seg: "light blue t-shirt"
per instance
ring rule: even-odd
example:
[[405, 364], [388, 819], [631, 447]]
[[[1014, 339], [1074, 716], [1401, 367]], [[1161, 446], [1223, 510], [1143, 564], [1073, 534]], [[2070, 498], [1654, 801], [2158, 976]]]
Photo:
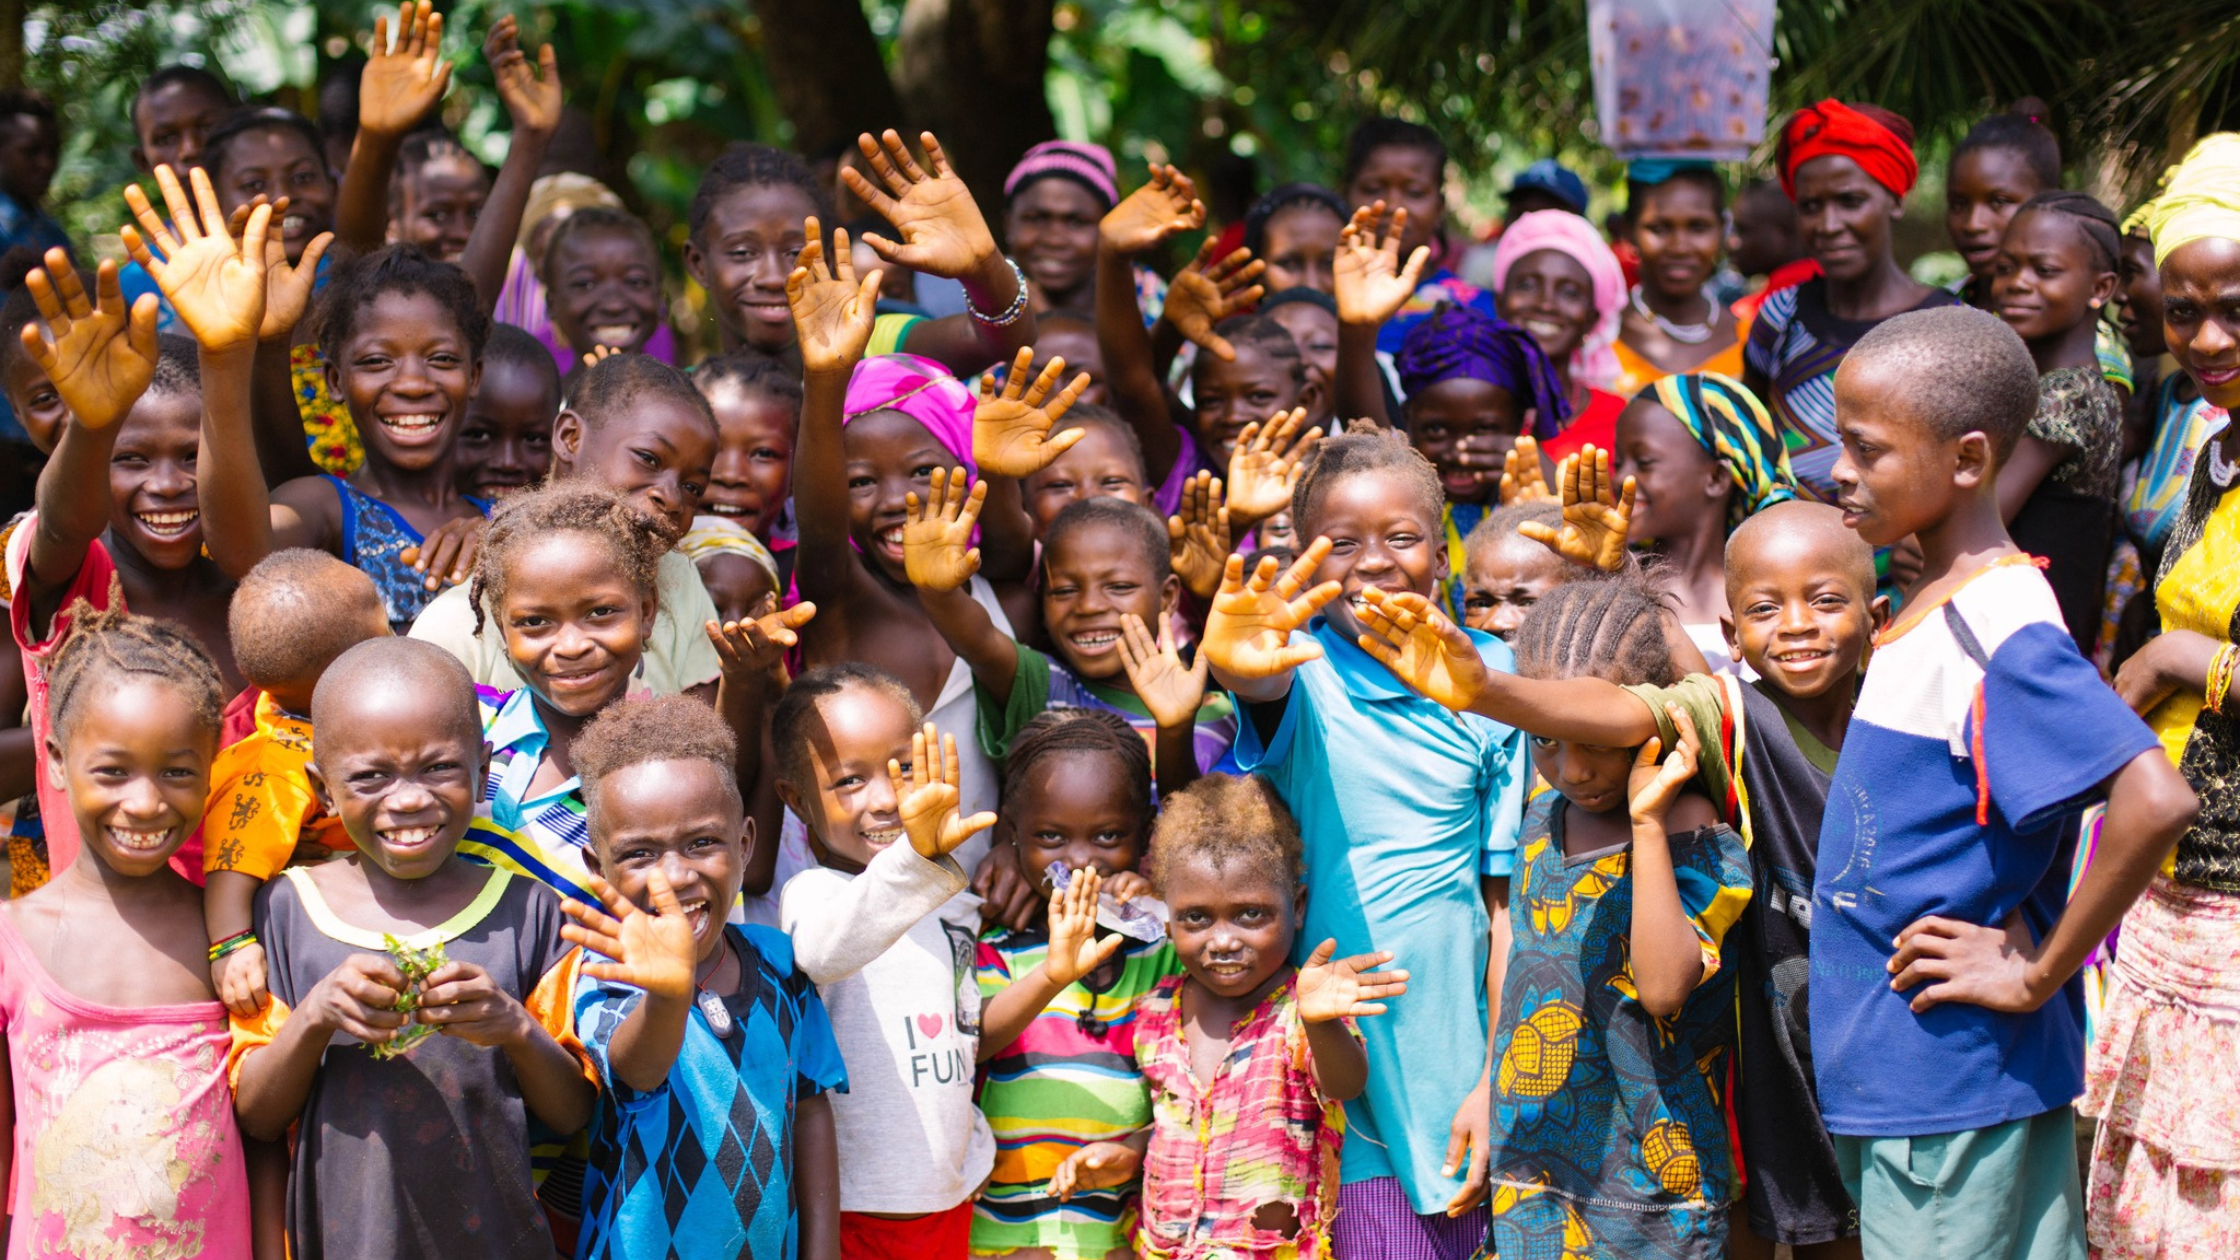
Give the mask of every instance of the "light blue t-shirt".
[[[1348, 1108], [1340, 1178], [1345, 1183], [1396, 1175], [1417, 1213], [1439, 1212], [1461, 1183], [1439, 1171], [1454, 1112], [1478, 1082], [1486, 1055], [1488, 924], [1479, 876], [1511, 874], [1530, 770], [1524, 734], [1481, 717], [1456, 714], [1414, 692], [1322, 618], [1307, 629], [1326, 655], [1296, 669], [1277, 729], [1265, 744], [1241, 697], [1235, 755], [1241, 768], [1269, 779], [1294, 814], [1303, 835], [1308, 896], [1294, 955], [1301, 961], [1323, 940], [1335, 938], [1339, 956], [1387, 949], [1410, 975], [1408, 994], [1391, 1002], [1387, 1014], [1359, 1020], [1371, 1064], [1367, 1089]], [[1471, 630], [1471, 638], [1489, 667], [1510, 673], [1514, 657], [1502, 641]]]

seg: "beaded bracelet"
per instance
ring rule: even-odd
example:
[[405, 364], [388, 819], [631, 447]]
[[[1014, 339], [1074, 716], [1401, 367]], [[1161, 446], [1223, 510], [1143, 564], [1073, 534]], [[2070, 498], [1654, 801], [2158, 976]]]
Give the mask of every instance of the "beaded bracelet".
[[2223, 704], [2228, 695], [2235, 670], [2236, 663], [2240, 663], [2240, 645], [2226, 643], [2219, 648], [2211, 663], [2204, 693], [2204, 707], [2213, 714], [2221, 714]]
[[209, 947], [208, 956], [210, 961], [215, 962], [232, 953], [249, 946], [259, 944], [258, 940], [253, 931], [243, 931], [214, 943]]
[[966, 311], [972, 319], [992, 327], [1005, 327], [1017, 322], [1025, 312], [1029, 299], [1028, 285], [1022, 269], [1016, 261], [1006, 257], [1005, 261], [1010, 267], [1014, 275], [1017, 291], [1014, 300], [1001, 314], [991, 315], [978, 309], [972, 302], [968, 292], [966, 296]]

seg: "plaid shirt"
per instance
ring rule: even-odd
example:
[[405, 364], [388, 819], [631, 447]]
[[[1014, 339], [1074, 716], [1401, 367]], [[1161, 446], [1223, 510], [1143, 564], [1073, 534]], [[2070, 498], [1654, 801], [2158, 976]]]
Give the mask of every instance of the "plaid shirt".
[[[1135, 1026], [1137, 1062], [1153, 1094], [1154, 1125], [1144, 1164], [1139, 1251], [1144, 1260], [1268, 1260], [1325, 1257], [1335, 1204], [1344, 1120], [1343, 1106], [1321, 1094], [1313, 1078], [1305, 1025], [1297, 1014], [1295, 973], [1234, 1028], [1230, 1049], [1209, 1087], [1200, 1087], [1182, 1029], [1181, 994], [1186, 977], [1170, 977], [1139, 1001]], [[1297, 1214], [1296, 1232], [1255, 1229], [1254, 1214], [1269, 1203], [1288, 1203]]]

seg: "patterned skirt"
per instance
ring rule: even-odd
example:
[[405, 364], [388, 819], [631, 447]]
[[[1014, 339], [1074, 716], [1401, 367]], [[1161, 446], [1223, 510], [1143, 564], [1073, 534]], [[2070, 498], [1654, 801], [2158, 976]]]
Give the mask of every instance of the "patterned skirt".
[[2101, 1119], [2087, 1190], [2089, 1239], [2095, 1256], [2191, 1260], [2240, 1256], [2240, 1026], [2240, 897], [2158, 877], [2125, 917], [2099, 1034], [2088, 1051], [2082, 1110]]

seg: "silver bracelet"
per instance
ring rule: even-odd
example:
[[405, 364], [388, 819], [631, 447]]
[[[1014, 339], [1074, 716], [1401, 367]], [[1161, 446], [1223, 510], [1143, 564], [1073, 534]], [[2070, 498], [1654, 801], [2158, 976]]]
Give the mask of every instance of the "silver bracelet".
[[972, 319], [992, 327], [1005, 327], [1015, 323], [1022, 317], [1028, 307], [1029, 295], [1027, 281], [1022, 269], [1016, 261], [1006, 257], [1005, 261], [1010, 266], [1015, 279], [1017, 292], [1014, 300], [1001, 314], [991, 315], [980, 310], [974, 305], [968, 291], [965, 297], [966, 311]]

